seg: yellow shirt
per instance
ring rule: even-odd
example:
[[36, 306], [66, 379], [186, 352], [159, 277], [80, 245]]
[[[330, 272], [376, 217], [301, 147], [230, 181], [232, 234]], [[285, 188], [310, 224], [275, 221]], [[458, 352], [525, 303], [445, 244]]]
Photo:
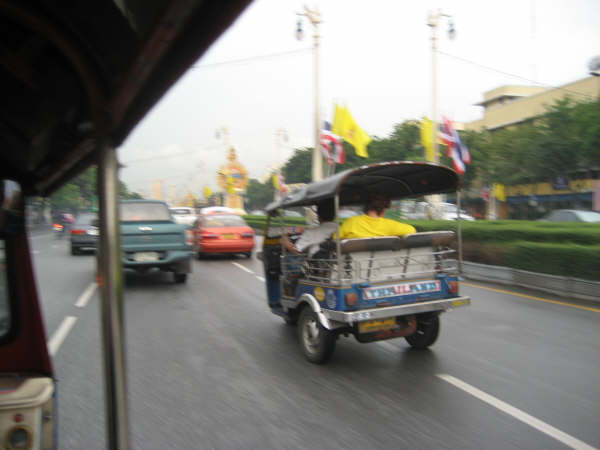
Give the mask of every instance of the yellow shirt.
[[401, 223], [391, 219], [383, 218], [374, 218], [362, 213], [362, 215], [349, 218], [344, 222], [340, 228], [340, 235], [341, 239], [381, 236], [403, 236], [409, 234], [415, 233], [416, 229], [410, 225]]

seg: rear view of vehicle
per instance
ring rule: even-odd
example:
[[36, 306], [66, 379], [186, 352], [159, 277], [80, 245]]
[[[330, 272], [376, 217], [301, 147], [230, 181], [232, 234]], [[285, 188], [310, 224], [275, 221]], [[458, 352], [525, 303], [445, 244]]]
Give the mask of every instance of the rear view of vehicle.
[[142, 272], [155, 268], [165, 271], [173, 272], [175, 281], [179, 283], [186, 282], [187, 274], [191, 272], [191, 263], [193, 243], [193, 233], [187, 226], [174, 223], [166, 203], [159, 201], [133, 200], [135, 201], [122, 201], [120, 207], [121, 229], [121, 246], [123, 267], [133, 269]]
[[381, 236], [340, 239], [340, 232], [320, 244], [320, 248], [312, 257], [287, 251], [286, 240], [294, 241], [296, 231], [283, 226], [281, 211], [287, 207], [309, 206], [331, 197], [338, 213], [340, 206], [354, 206], [364, 204], [369, 192], [384, 194], [392, 199], [454, 191], [458, 185], [458, 175], [451, 169], [431, 163], [392, 161], [351, 169], [314, 183], [267, 206], [269, 217], [266, 224], [262, 255], [269, 306], [273, 313], [283, 317], [288, 324], [297, 324], [299, 341], [304, 354], [311, 363], [324, 363], [332, 356], [338, 337], [352, 335], [361, 343], [404, 337], [413, 348], [425, 349], [437, 340], [440, 328], [439, 314], [469, 304], [471, 298], [459, 295], [458, 265], [452, 248], [455, 236], [453, 231], [419, 232], [402, 236]]
[[193, 226], [197, 220], [197, 216], [194, 212], [193, 208], [187, 207], [175, 207], [170, 209], [171, 214], [175, 222], [179, 224], [185, 224], [183, 225]]
[[195, 231], [195, 239], [197, 256], [200, 258], [206, 254], [227, 253], [231, 254], [240, 253], [250, 258], [254, 245], [254, 231], [240, 216], [233, 214], [226, 214], [217, 213], [213, 214], [205, 214], [200, 217], [198, 228]]
[[97, 213], [81, 213], [76, 219], [70, 231], [70, 246], [72, 255], [76, 255], [87, 250], [95, 251], [97, 248], [97, 243], [99, 234]]

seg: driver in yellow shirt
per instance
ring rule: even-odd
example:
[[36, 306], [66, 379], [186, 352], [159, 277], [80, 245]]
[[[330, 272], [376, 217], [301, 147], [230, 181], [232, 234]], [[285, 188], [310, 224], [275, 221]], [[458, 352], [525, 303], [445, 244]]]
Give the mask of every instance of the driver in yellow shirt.
[[364, 209], [364, 214], [347, 219], [340, 228], [340, 237], [343, 239], [382, 236], [403, 236], [417, 232], [413, 226], [395, 221], [384, 217], [386, 211], [390, 205], [390, 198], [382, 194], [370, 194]]

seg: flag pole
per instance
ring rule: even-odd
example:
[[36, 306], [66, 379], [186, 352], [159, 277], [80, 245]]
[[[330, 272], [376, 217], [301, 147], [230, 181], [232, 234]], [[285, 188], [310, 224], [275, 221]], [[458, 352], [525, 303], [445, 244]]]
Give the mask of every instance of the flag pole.
[[457, 224], [458, 246], [458, 262], [459, 274], [463, 275], [462, 274], [463, 270], [462, 265], [462, 256], [463, 258], [462, 249], [462, 240], [461, 213], [460, 215], [461, 209], [461, 192], [460, 188], [457, 192]]

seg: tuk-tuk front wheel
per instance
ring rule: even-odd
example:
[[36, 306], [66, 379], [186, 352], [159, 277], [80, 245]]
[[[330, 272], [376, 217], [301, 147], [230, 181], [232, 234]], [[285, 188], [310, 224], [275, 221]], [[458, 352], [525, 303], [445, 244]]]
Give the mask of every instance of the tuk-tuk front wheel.
[[301, 313], [298, 322], [298, 331], [300, 343], [305, 356], [308, 361], [317, 364], [322, 364], [328, 361], [332, 355], [335, 348], [336, 336], [332, 331], [328, 330], [321, 325], [315, 312], [309, 307], [305, 307]]
[[417, 328], [414, 334], [405, 337], [406, 341], [414, 348], [419, 349], [424, 349], [434, 344], [439, 335], [440, 323], [438, 314], [425, 314], [417, 316]]

